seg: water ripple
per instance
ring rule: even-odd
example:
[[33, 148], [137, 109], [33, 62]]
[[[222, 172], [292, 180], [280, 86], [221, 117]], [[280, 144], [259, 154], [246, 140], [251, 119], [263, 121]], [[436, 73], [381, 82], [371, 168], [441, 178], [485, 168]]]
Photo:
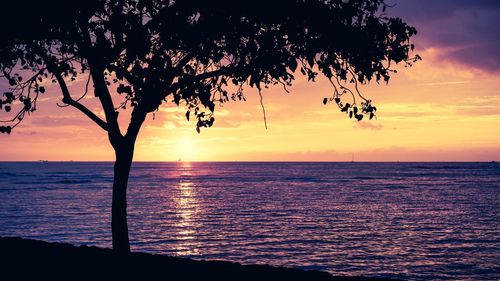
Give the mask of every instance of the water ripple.
[[[361, 275], [418, 280], [500, 280], [500, 166], [493, 163], [134, 163], [130, 179], [129, 198], [129, 224], [133, 250], [206, 259], [218, 259], [250, 263], [262, 263], [328, 271], [334, 274]], [[0, 235], [110, 247], [110, 219], [112, 163], [75, 163], [0, 163]]]

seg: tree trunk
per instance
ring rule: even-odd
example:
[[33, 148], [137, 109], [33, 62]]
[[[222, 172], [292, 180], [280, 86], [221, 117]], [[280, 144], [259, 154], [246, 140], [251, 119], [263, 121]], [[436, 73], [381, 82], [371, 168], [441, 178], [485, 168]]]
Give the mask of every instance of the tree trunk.
[[121, 145], [115, 149], [116, 160], [114, 167], [114, 176], [112, 200], [112, 232], [113, 250], [117, 253], [122, 254], [126, 254], [130, 253], [130, 248], [128, 232], [127, 215], [127, 189], [129, 174], [132, 162], [134, 150], [134, 144], [130, 145]]

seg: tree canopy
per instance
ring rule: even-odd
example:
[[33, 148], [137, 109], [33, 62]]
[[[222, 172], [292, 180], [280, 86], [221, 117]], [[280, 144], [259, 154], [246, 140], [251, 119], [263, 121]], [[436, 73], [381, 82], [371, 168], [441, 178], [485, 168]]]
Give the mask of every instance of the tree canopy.
[[[323, 75], [331, 82], [333, 94], [328, 94], [323, 103], [334, 102], [343, 111], [360, 121], [367, 114], [371, 120], [375, 115], [376, 107], [358, 91], [358, 85], [373, 81], [389, 81], [395, 63], [411, 64], [420, 58], [409, 56], [414, 47], [409, 40], [417, 31], [399, 18], [389, 17], [386, 13], [387, 4], [382, 0], [309, 0], [243, 1], [147, 0], [143, 1], [123, 0], [91, 0], [78, 3], [67, 3], [60, 1], [33, 3], [5, 3], [1, 21], [0, 74], [11, 85], [0, 99], [0, 108], [7, 112], [13, 111], [13, 118], [1, 121], [9, 124], [0, 127], [0, 132], [9, 133], [26, 115], [35, 110], [38, 97], [46, 92], [45, 86], [48, 81], [59, 84], [63, 95], [62, 102], [78, 109], [109, 133], [111, 141], [122, 136], [117, 121], [117, 111], [121, 108], [133, 107], [132, 119], [127, 132], [136, 136], [146, 114], [155, 111], [162, 103], [171, 102], [187, 105], [186, 117], [197, 119], [196, 129], [213, 126], [215, 106], [228, 101], [243, 99], [246, 86], [262, 89], [276, 84], [287, 89], [298, 75], [304, 75], [313, 82], [317, 75]], [[87, 74], [87, 88], [91, 80], [95, 95], [102, 104], [106, 119], [101, 119], [71, 95], [66, 82]], [[123, 103], [116, 105], [112, 104], [111, 94], [122, 95]], [[111, 84], [117, 84], [115, 93], [110, 92]]]

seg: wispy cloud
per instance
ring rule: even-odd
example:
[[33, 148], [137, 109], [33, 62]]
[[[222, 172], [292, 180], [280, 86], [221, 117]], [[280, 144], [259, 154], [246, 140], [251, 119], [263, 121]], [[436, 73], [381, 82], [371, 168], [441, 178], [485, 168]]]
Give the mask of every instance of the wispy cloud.
[[445, 81], [443, 82], [439, 82], [425, 83], [422, 85], [429, 86], [440, 86], [457, 85], [469, 83], [469, 81]]
[[381, 130], [383, 127], [383, 125], [381, 124], [375, 124], [371, 122], [362, 122], [364, 121], [358, 122], [354, 121], [354, 126], [352, 127], [362, 129], [367, 129], [377, 131]]

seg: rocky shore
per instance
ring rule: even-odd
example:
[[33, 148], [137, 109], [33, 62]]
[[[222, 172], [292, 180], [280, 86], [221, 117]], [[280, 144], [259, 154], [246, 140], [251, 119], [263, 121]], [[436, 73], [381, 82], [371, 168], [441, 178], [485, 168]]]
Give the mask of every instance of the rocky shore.
[[55, 243], [11, 237], [0, 238], [0, 280], [7, 280], [51, 280], [58, 279], [73, 280], [77, 279], [100, 280], [220, 280], [383, 280], [363, 277], [335, 277], [326, 272], [318, 271], [307, 271], [298, 269], [260, 265], [242, 265], [237, 263], [222, 261], [203, 261], [145, 253], [134, 253], [124, 256], [116, 255], [111, 249]]

